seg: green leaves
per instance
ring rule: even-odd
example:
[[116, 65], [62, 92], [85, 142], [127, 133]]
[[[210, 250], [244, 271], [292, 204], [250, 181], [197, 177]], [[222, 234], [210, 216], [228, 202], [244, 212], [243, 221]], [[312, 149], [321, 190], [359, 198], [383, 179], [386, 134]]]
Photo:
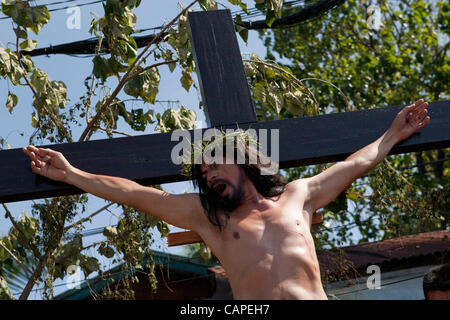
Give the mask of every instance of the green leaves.
[[[112, 138], [112, 130], [117, 128], [117, 123], [119, 119], [119, 116], [122, 117], [125, 122], [129, 124], [132, 129], [138, 131], [145, 131], [148, 124], [153, 122], [153, 113], [154, 111], [150, 109], [146, 112], [141, 108], [133, 109], [130, 111], [127, 110], [124, 102], [116, 98], [114, 98], [106, 110], [101, 116], [101, 120], [105, 126], [106, 133]], [[97, 113], [103, 106], [103, 104], [108, 100], [108, 96], [104, 98], [97, 103], [95, 109]]]
[[7, 250], [12, 251], [13, 247], [11, 243], [8, 238], [9, 237], [5, 237], [0, 239], [0, 263], [4, 261], [9, 258], [10, 258], [11, 255], [10, 254]]
[[97, 20], [93, 19], [90, 25], [90, 33], [95, 35], [100, 39], [104, 36], [107, 47], [111, 56], [109, 61], [99, 57], [95, 57], [94, 65], [95, 73], [99, 75], [103, 82], [106, 78], [121, 71], [114, 67], [114, 63], [118, 64], [123, 63], [130, 65], [134, 63], [137, 53], [137, 45], [131, 34], [135, 32], [134, 28], [136, 24], [136, 16], [131, 10], [141, 2], [137, 1], [129, 1], [109, 0], [104, 3], [105, 16]]
[[237, 13], [235, 20], [235, 28], [238, 33], [242, 39], [243, 41], [247, 43], [248, 39], [248, 29], [245, 28], [240, 25], [242, 22], [242, 17], [238, 14]]
[[283, 4], [283, 0], [255, 0], [256, 6], [257, 9], [264, 10], [265, 8], [266, 14], [266, 23], [270, 28], [272, 24], [277, 18], [281, 17]]
[[188, 92], [193, 83], [192, 74], [192, 73], [189, 69], [185, 69], [183, 70], [182, 71], [182, 77], [180, 78], [180, 82], [183, 88]]
[[157, 226], [158, 231], [160, 232], [161, 236], [166, 237], [167, 237], [170, 232], [170, 230], [167, 224], [163, 221], [158, 221]]
[[11, 113], [12, 113], [13, 108], [17, 105], [18, 99], [16, 95], [8, 91], [8, 96], [6, 106], [7, 110]]
[[[34, 108], [31, 112], [31, 124], [34, 134], [31, 138], [41, 143], [70, 142], [71, 138], [63, 134], [60, 128], [70, 129], [73, 124], [81, 124], [95, 112], [104, 111], [95, 126], [105, 126], [106, 133], [110, 135], [122, 118], [134, 132], [147, 130], [149, 123], [154, 122], [152, 109], [137, 105], [136, 99], [155, 104], [161, 77], [157, 68], [149, 68], [151, 63], [170, 62], [169, 69], [173, 72], [177, 64], [181, 67], [181, 77], [178, 85], [188, 91], [193, 85], [194, 62], [188, 34], [187, 15], [183, 15], [174, 28], [169, 30], [169, 45], [163, 41], [149, 51], [149, 55], [129, 74], [133, 75], [144, 71], [124, 85], [124, 92], [135, 99], [117, 98], [109, 99], [112, 90], [108, 86], [117, 79], [124, 79], [123, 74], [137, 57], [137, 45], [132, 37], [137, 19], [132, 10], [139, 5], [140, 0], [103, 0], [105, 12], [103, 17], [94, 19], [91, 24], [91, 32], [100, 38], [102, 45], [93, 59], [92, 73], [97, 81], [86, 81], [87, 94], [72, 106], [66, 106], [67, 88], [63, 82], [51, 80], [46, 72], [35, 67], [31, 58], [23, 53], [36, 49], [37, 41], [27, 38], [29, 29], [37, 34], [49, 20], [48, 10], [43, 6], [33, 6], [34, 1], [2, 0], [2, 11], [14, 20], [14, 31], [20, 45], [20, 62], [15, 49], [0, 48], [0, 77], [10, 79], [13, 85], [24, 85], [28, 82], [32, 89]], [[62, 279], [67, 276], [67, 266], [80, 265], [86, 277], [101, 268], [98, 260], [84, 251], [82, 238], [79, 234], [65, 231], [61, 234], [62, 228], [70, 224], [80, 212], [78, 205], [85, 206], [81, 197], [62, 197], [39, 201], [33, 204], [33, 218], [25, 217], [17, 222], [21, 231], [13, 229], [1, 242], [22, 261], [28, 256], [39, 256], [48, 250], [52, 253], [40, 279], [50, 293], [53, 281], [58, 277]], [[151, 257], [152, 229], [163, 236], [168, 236], [169, 226], [164, 222], [127, 207], [122, 207], [121, 219], [117, 227], [107, 227], [104, 232], [105, 240], [98, 248], [98, 253], [108, 259], [123, 262], [128, 271], [142, 264], [145, 258]], [[181, 107], [156, 115], [157, 130], [165, 132], [177, 129], [190, 129], [194, 127], [196, 116], [194, 111]], [[274, 87], [266, 87], [270, 91], [265, 91], [268, 106], [283, 111], [283, 103], [287, 101], [283, 94], [276, 91]], [[3, 102], [11, 113], [18, 104], [18, 91], [11, 89]], [[203, 0], [199, 3], [205, 10], [216, 9], [218, 4], [213, 0]], [[0, 277], [0, 297], [10, 297], [10, 293]], [[0, 248], [0, 260], [8, 262], [12, 261], [11, 255]], [[247, 6], [239, 0], [228, 0], [233, 4], [240, 6], [245, 12]], [[271, 70], [266, 70], [263, 76], [272, 80], [277, 78]], [[238, 31], [245, 41], [249, 31], [242, 29]], [[151, 279], [154, 269], [150, 262], [147, 269]], [[112, 101], [106, 108], [102, 108], [107, 99]], [[84, 229], [80, 223], [75, 232]], [[133, 100], [133, 109], [128, 104], [129, 100]], [[96, 89], [104, 89], [100, 93]]]
[[104, 229], [103, 234], [108, 240], [113, 241], [118, 236], [118, 232], [116, 227], [112, 226], [108, 226]]
[[19, 27], [13, 29], [15, 33], [17, 38], [22, 39], [27, 39], [28, 36], [26, 31]]
[[[30, 79], [30, 82], [34, 89], [36, 90], [38, 97], [34, 97], [33, 104], [38, 111], [43, 112], [43, 107], [45, 107], [55, 111], [59, 108], [64, 108], [66, 103], [66, 85], [61, 81], [52, 81], [43, 70], [39, 69], [33, 69]], [[44, 106], [41, 105], [42, 102]]]
[[28, 39], [20, 43], [20, 48], [25, 51], [31, 51], [35, 49], [37, 45], [37, 41], [36, 40], [32, 40]]
[[0, 48], [0, 76], [4, 77], [4, 78], [8, 77], [14, 85], [20, 84], [20, 79], [25, 76], [26, 72], [20, 65], [18, 58], [17, 59], [17, 54], [9, 49]]
[[86, 278], [92, 273], [93, 273], [99, 270], [100, 266], [98, 259], [94, 257], [90, 257], [86, 255], [81, 255], [80, 254], [79, 259], [80, 266]]
[[346, 190], [346, 195], [347, 199], [348, 199], [352, 200], [355, 204], [357, 204], [358, 198], [358, 193], [352, 190]]
[[199, 4], [202, 9], [205, 10], [216, 10], [218, 9], [217, 2], [214, 0], [199, 0]]
[[101, 57], [101, 56], [98, 55], [93, 58], [92, 63], [93, 61], [93, 72], [92, 70], [93, 75], [104, 82], [109, 76], [114, 75], [114, 73], [111, 69], [108, 63], [108, 60]]
[[4, 276], [0, 275], [0, 300], [14, 300], [14, 296], [12, 294], [10, 290], [7, 281], [2, 277]]
[[113, 56], [107, 59], [104, 58], [98, 55], [93, 58], [93, 69], [92, 73], [99, 79], [104, 83], [106, 79], [114, 75], [118, 76], [120, 72], [125, 72], [128, 68], [124, 65], [123, 65]]
[[[430, 100], [447, 99], [450, 74], [447, 39], [444, 33], [448, 31], [448, 1], [410, 1], [408, 5], [392, 1], [379, 2], [383, 27], [371, 31], [368, 26], [367, 4], [352, 0], [346, 2], [316, 19], [299, 24], [292, 28], [274, 29], [260, 35], [267, 47], [267, 57], [289, 66], [296, 78], [315, 78], [322, 79], [340, 88], [356, 109], [363, 109], [410, 104], [414, 95]], [[449, 164], [420, 166], [420, 159], [413, 154], [393, 155], [388, 161], [398, 170], [398, 174], [384, 166], [359, 180], [324, 211], [325, 221], [329, 221], [333, 229], [322, 226], [314, 236], [321, 241], [321, 245], [337, 245], [350, 244], [360, 241], [372, 241], [405, 234], [422, 232], [448, 227], [448, 206], [443, 197], [439, 185], [443, 187], [450, 185], [449, 174]], [[269, 119], [277, 113], [268, 102], [268, 92], [278, 93], [268, 88], [263, 80], [271, 81], [272, 75], [251, 65], [245, 69], [251, 81], [254, 98], [258, 101], [257, 111], [260, 118]], [[304, 84], [313, 92], [322, 113], [347, 111], [345, 101], [332, 86], [319, 82], [305, 80]], [[284, 100], [280, 116], [302, 115], [301, 100], [308, 95], [305, 91], [288, 90], [283, 96]], [[320, 165], [288, 169], [288, 177], [295, 179], [319, 173]], [[439, 156], [437, 149], [424, 158], [422, 162], [442, 160], [449, 156], [449, 150], [444, 149]], [[400, 169], [418, 165], [409, 171]], [[358, 236], [350, 234], [356, 229]]]
[[50, 17], [48, 10], [45, 6], [36, 6], [32, 7], [28, 1], [14, 0], [2, 0], [2, 12], [6, 15], [12, 18], [12, 20], [20, 26], [26, 29], [31, 29], [37, 35], [41, 29], [48, 21]]
[[158, 124], [155, 129], [156, 131], [165, 132], [170, 132], [176, 129], [183, 129], [187, 130], [189, 129], [193, 129], [195, 124], [196, 116], [195, 112], [192, 110], [188, 110], [182, 107], [177, 110], [169, 109], [164, 112], [162, 116], [158, 113], [156, 117], [158, 121]]
[[[138, 97], [142, 98], [146, 102], [154, 104], [157, 96], [160, 78], [159, 72], [157, 68], [150, 68], [136, 77], [129, 81], [127, 83], [124, 88], [124, 92], [129, 95], [137, 98]], [[138, 68], [137, 71], [142, 70], [142, 68]]]
[[114, 257], [115, 253], [114, 249], [106, 244], [102, 243], [99, 247], [98, 250], [99, 253], [107, 258], [111, 258]]
[[252, 55], [250, 59], [245, 59], [245, 72], [250, 81], [250, 86], [254, 99], [257, 103], [256, 111], [259, 118], [267, 120], [277, 118], [285, 114], [290, 117], [317, 114], [317, 106], [312, 95], [300, 80], [295, 77], [290, 69], [271, 62], [261, 60], [256, 55]]
[[[192, 72], [194, 68], [192, 52], [189, 39], [187, 21], [187, 14], [181, 15], [176, 29], [172, 27], [169, 31], [169, 35], [168, 42], [170, 46], [174, 49], [178, 56], [179, 65], [181, 66], [182, 70], [182, 77], [180, 78], [180, 82], [183, 88], [188, 92], [193, 83]], [[172, 59], [172, 53], [169, 54], [165, 53], [166, 59]], [[174, 65], [168, 67], [173, 71]]]

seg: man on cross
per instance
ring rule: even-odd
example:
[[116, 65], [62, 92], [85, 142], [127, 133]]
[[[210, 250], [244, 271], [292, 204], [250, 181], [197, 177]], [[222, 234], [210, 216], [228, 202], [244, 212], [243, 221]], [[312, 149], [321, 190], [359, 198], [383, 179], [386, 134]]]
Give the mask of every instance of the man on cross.
[[[163, 220], [172, 225], [197, 232], [219, 260], [226, 271], [235, 299], [327, 299], [321, 282], [318, 262], [310, 229], [313, 213], [328, 204], [357, 179], [378, 165], [396, 144], [405, 139], [428, 124], [431, 118], [427, 114], [428, 103], [421, 99], [405, 107], [397, 115], [389, 128], [380, 138], [315, 176], [285, 183], [279, 174], [265, 176], [260, 174], [261, 166], [246, 164], [210, 164], [204, 163], [192, 166], [193, 179], [199, 188], [199, 193], [180, 194], [176, 195], [141, 185], [123, 178], [91, 174], [73, 167], [60, 152], [30, 146], [22, 149], [31, 159], [32, 171], [45, 177], [73, 185], [87, 192], [108, 200], [129, 206]], [[251, 151], [247, 148], [246, 159]]]

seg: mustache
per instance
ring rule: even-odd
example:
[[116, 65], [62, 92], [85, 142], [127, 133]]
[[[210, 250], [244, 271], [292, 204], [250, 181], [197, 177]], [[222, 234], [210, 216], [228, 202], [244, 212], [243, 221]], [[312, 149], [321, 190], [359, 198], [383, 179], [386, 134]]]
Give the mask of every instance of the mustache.
[[234, 188], [234, 186], [231, 182], [226, 179], [222, 178], [218, 178], [214, 180], [213, 181], [210, 187], [211, 190], [214, 191], [214, 187], [219, 183], [224, 183]]

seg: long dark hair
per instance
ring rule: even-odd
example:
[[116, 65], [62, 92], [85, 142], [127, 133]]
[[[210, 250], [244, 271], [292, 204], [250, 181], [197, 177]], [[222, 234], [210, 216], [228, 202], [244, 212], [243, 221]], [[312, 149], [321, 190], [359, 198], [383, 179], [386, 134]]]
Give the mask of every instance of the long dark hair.
[[[261, 174], [261, 169], [268, 166], [262, 163], [261, 159], [265, 159], [264, 163], [267, 163], [267, 158], [257, 149], [246, 145], [244, 149], [245, 160], [245, 164], [238, 164], [243, 170], [246, 175], [253, 184], [259, 193], [265, 198], [279, 196], [284, 192], [287, 183], [285, 179], [278, 173], [270, 175], [266, 174]], [[214, 191], [208, 187], [206, 179], [202, 178], [201, 164], [194, 164], [191, 168], [191, 176], [193, 181], [194, 187], [198, 187], [201, 203], [207, 214], [209, 220], [213, 225], [218, 226], [220, 229], [224, 226], [222, 222], [229, 218], [230, 210], [223, 209], [226, 205], [225, 201]], [[252, 154], [257, 156], [251, 159], [257, 159], [256, 164], [251, 163], [249, 160]], [[236, 164], [237, 162], [237, 148], [235, 143], [234, 158]]]

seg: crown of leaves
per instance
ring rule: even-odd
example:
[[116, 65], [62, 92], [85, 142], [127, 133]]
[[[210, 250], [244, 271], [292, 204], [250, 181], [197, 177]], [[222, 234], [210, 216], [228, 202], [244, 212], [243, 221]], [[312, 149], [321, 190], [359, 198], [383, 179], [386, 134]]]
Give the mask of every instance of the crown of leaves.
[[224, 145], [229, 146], [232, 141], [234, 143], [233, 147], [239, 150], [245, 150], [246, 145], [257, 147], [259, 147], [259, 142], [251, 129], [244, 130], [240, 128], [236, 130], [225, 132], [222, 128], [221, 130], [215, 129], [215, 134], [207, 137], [208, 141], [204, 139], [190, 142], [190, 147], [188, 152], [183, 154], [182, 159], [182, 174], [192, 178], [192, 169], [195, 164], [201, 164], [204, 158], [203, 157], [205, 153], [210, 153], [218, 148], [222, 149]]

